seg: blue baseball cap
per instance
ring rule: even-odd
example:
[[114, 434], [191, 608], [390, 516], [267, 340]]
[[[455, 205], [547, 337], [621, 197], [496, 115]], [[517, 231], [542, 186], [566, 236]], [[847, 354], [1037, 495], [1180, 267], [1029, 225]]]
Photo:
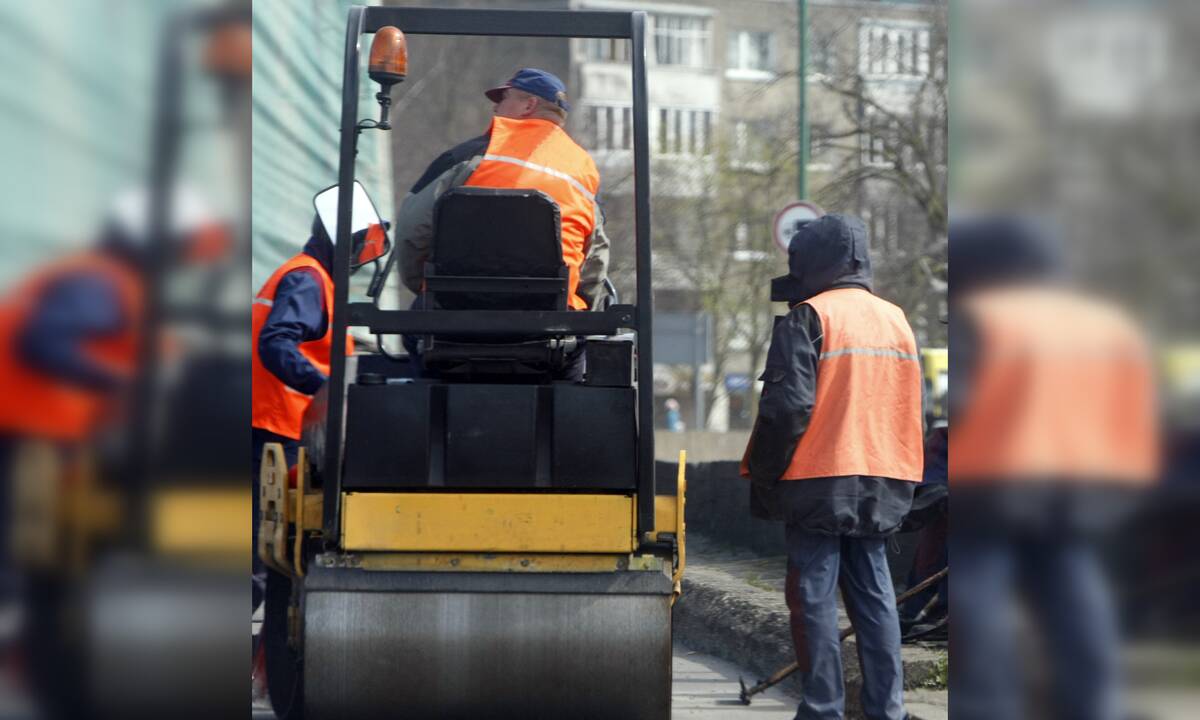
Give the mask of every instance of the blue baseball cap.
[[503, 97], [503, 90], [510, 88], [518, 89], [555, 104], [565, 111], [570, 112], [570, 107], [566, 99], [566, 88], [560, 79], [552, 73], [537, 68], [523, 68], [517, 71], [505, 84], [486, 90], [485, 95], [493, 102], [500, 102]]

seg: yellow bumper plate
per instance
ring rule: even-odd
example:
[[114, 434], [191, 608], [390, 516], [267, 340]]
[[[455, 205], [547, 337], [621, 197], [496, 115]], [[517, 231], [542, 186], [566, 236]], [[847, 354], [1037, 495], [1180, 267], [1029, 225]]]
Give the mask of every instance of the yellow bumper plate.
[[405, 493], [350, 493], [342, 495], [342, 548], [347, 551], [442, 552], [627, 553], [634, 551], [634, 497], [619, 495]]

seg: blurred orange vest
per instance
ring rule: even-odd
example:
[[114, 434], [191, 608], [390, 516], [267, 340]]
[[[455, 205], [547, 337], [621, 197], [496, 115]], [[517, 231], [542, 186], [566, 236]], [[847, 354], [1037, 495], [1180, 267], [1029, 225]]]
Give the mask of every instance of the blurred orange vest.
[[1135, 325], [1119, 310], [1062, 289], [1027, 287], [980, 292], [963, 302], [965, 312], [974, 324], [979, 343], [966, 406], [955, 419], [949, 447], [950, 481], [959, 484], [1053, 480], [1139, 484], [1152, 480], [1157, 472], [1157, 425], [1154, 387], [1148, 349]]
[[819, 315], [823, 331], [812, 417], [781, 480], [860, 475], [920, 482], [923, 469], [923, 439], [921, 399], [922, 379], [914, 335], [901, 309], [861, 288], [838, 288], [821, 293], [806, 301]]
[[[301, 343], [298, 347], [299, 352], [327, 377], [330, 372], [331, 363], [334, 286], [331, 277], [316, 259], [302, 252], [285, 263], [267, 280], [254, 299], [252, 309], [252, 426], [286, 437], [297, 439], [301, 438], [302, 418], [313, 397], [288, 386], [263, 366], [258, 351], [259, 337], [271, 311], [279, 282], [287, 273], [303, 268], [312, 268], [321, 279], [327, 322], [327, 332], [319, 339]], [[353, 340], [347, 334], [345, 351], [347, 355], [353, 354]]]
[[467, 181], [466, 186], [541, 190], [555, 200], [560, 208], [562, 255], [569, 272], [569, 306], [575, 309], [588, 310], [588, 303], [576, 294], [580, 276], [580, 269], [587, 251], [586, 244], [596, 226], [596, 196], [599, 186], [599, 173], [591, 156], [571, 139], [564, 130], [551, 121], [538, 119], [515, 119], [495, 116], [492, 121], [490, 141], [483, 160]]
[[20, 337], [47, 288], [51, 285], [72, 275], [88, 275], [106, 278], [116, 290], [126, 322], [124, 328], [111, 336], [86, 341], [84, 351], [93, 361], [120, 375], [132, 377], [136, 364], [143, 308], [143, 284], [138, 274], [126, 264], [98, 253], [84, 252], [52, 265], [21, 284], [0, 303], [0, 431], [60, 441], [81, 441], [94, 433], [109, 411], [114, 399], [113, 394], [83, 388], [28, 367], [19, 356], [17, 345]]

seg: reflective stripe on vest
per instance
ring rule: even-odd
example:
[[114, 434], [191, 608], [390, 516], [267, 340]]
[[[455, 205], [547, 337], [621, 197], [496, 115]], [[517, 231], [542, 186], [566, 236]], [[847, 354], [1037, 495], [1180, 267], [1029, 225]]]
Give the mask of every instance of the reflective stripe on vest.
[[[263, 366], [258, 351], [258, 344], [261, 331], [270, 314], [279, 282], [289, 273], [304, 268], [313, 269], [321, 281], [327, 326], [324, 336], [316, 340], [300, 343], [298, 351], [326, 376], [331, 371], [332, 323], [334, 288], [331, 277], [314, 257], [301, 253], [282, 265], [266, 282], [253, 301], [252, 310], [252, 426], [294, 439], [300, 439], [303, 416], [312, 400], [311, 396], [288, 386]], [[353, 353], [353, 340], [347, 334], [346, 355]]]
[[73, 275], [99, 276], [108, 280], [116, 291], [125, 322], [123, 328], [113, 336], [89, 341], [84, 344], [84, 352], [93, 361], [123, 376], [132, 376], [136, 364], [143, 308], [143, 288], [141, 278], [128, 265], [89, 251], [51, 266], [20, 285], [0, 302], [0, 432], [64, 441], [82, 441], [97, 430], [114, 398], [112, 394], [88, 390], [46, 375], [28, 366], [18, 355], [19, 338], [48, 286]]
[[1154, 387], [1148, 348], [1133, 323], [1120, 310], [1065, 290], [1027, 287], [979, 292], [962, 303], [966, 315], [973, 324], [979, 342], [967, 403], [956, 417], [950, 440], [949, 470], [952, 483], [1066, 481], [1093, 483], [1141, 484], [1152, 480], [1157, 472], [1157, 422]]
[[573, 141], [565, 131], [553, 122], [537, 119], [515, 119], [496, 116], [493, 120], [488, 147], [482, 161], [464, 185], [497, 188], [536, 189], [546, 193], [558, 204], [561, 218], [562, 257], [569, 270], [569, 303], [572, 308], [587, 310], [587, 302], [576, 294], [582, 264], [587, 251], [586, 245], [596, 226], [597, 211], [595, 201], [599, 186], [599, 174], [590, 155]]
[[912, 331], [900, 309], [860, 288], [843, 288], [824, 292], [806, 301], [820, 316], [823, 334], [813, 411], [807, 430], [802, 436], [782, 480], [859, 475], [920, 482], [923, 468], [920, 365]]

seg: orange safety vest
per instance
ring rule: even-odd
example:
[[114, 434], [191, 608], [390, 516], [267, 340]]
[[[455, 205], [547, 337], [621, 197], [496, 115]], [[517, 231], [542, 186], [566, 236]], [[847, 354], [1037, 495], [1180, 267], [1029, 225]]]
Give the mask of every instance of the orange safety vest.
[[111, 336], [86, 341], [84, 351], [92, 360], [121, 375], [132, 376], [136, 365], [143, 309], [143, 285], [140, 277], [129, 265], [98, 253], [84, 252], [48, 267], [20, 285], [0, 303], [0, 432], [64, 441], [81, 441], [95, 432], [114, 401], [112, 394], [83, 388], [28, 367], [19, 356], [17, 347], [20, 336], [46, 289], [52, 284], [72, 275], [100, 276], [109, 280], [116, 290], [126, 322], [123, 329]]
[[[285, 263], [267, 280], [254, 299], [252, 309], [252, 426], [294, 439], [301, 438], [302, 418], [313, 397], [289, 387], [263, 366], [258, 353], [259, 337], [271, 311], [279, 283], [286, 274], [302, 268], [312, 268], [321, 279], [327, 322], [327, 332], [319, 339], [301, 343], [298, 348], [300, 353], [320, 371], [328, 376], [331, 364], [334, 285], [331, 277], [316, 259], [302, 252]], [[353, 340], [347, 333], [345, 354], [353, 355]]]
[[563, 129], [551, 121], [539, 119], [515, 119], [495, 116], [492, 121], [490, 141], [483, 159], [464, 185], [491, 188], [536, 189], [546, 193], [555, 200], [560, 209], [562, 254], [569, 271], [569, 304], [573, 309], [588, 310], [587, 301], [576, 294], [588, 241], [596, 226], [596, 196], [599, 186], [599, 173], [591, 156], [570, 138]]
[[920, 482], [923, 469], [921, 401], [922, 376], [913, 333], [901, 309], [861, 288], [840, 288], [823, 292], [806, 301], [819, 315], [823, 332], [812, 417], [781, 480], [860, 475]]
[[979, 292], [963, 302], [965, 311], [974, 323], [980, 344], [967, 405], [956, 419], [949, 447], [949, 470], [952, 483], [1062, 481], [1141, 484], [1154, 479], [1157, 469], [1157, 424], [1151, 363], [1147, 346], [1133, 323], [1121, 311], [1062, 289], [1026, 287]]

